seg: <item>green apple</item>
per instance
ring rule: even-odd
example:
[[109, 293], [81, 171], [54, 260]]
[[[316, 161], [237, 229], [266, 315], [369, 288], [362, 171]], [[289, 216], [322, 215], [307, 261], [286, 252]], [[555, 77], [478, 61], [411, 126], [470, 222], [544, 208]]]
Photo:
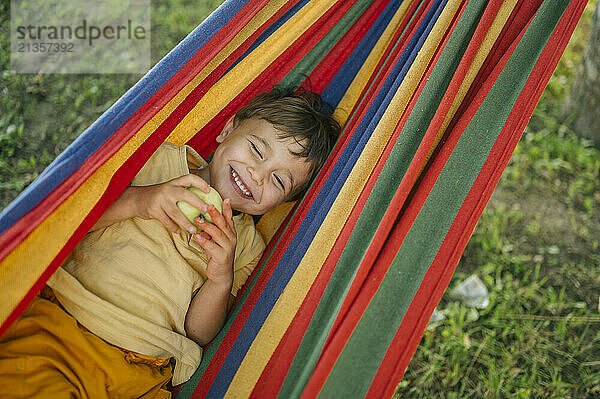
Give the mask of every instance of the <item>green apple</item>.
[[[212, 187], [209, 193], [207, 193], [197, 188], [193, 187], [186, 188], [196, 195], [203, 201], [208, 205], [214, 205], [216, 209], [220, 212], [222, 212], [222, 207], [223, 201], [219, 193]], [[207, 212], [203, 212], [198, 209], [187, 203], [182, 201], [178, 201], [177, 206], [188, 219], [191, 222], [195, 225], [194, 220], [196, 217], [200, 216], [209, 222], [213, 222], [210, 216]]]

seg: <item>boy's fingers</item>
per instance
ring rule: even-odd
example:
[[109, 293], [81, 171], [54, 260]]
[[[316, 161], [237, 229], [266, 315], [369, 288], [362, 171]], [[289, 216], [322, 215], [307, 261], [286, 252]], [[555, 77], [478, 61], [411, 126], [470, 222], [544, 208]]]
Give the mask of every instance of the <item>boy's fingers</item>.
[[230, 228], [233, 232], [234, 231], [233, 212], [231, 206], [231, 200], [229, 199], [225, 199], [223, 203], [223, 215]]
[[204, 232], [200, 232], [199, 234], [206, 240], [211, 240], [211, 236], [208, 233]]
[[[230, 226], [228, 222], [225, 218], [223, 214], [222, 214], [212, 205], [208, 207], [208, 212], [212, 219], [213, 223], [223, 231], [227, 238], [231, 239], [233, 235]], [[226, 210], [226, 206], [224, 203], [223, 209]]]
[[228, 242], [228, 238], [224, 232], [217, 226], [212, 223], [204, 222], [199, 222], [198, 217], [196, 220], [200, 228], [204, 232], [208, 234], [212, 240], [222, 247], [226, 246], [227, 242]]
[[212, 240], [209, 239], [211, 238], [206, 238], [201, 232], [200, 234], [196, 234], [193, 236], [194, 238], [202, 248], [204, 248], [209, 255], [213, 256], [213, 254], [218, 253], [220, 247]]
[[211, 240], [211, 236], [207, 233], [203, 231], [201, 231], [198, 233], [194, 235], [198, 236], [204, 240], [210, 241]]
[[180, 228], [166, 213], [163, 215], [156, 218], [169, 230], [175, 233], [179, 233], [180, 229]]
[[178, 225], [182, 228], [190, 233], [195, 233], [196, 229], [193, 225], [181, 211], [177, 206], [172, 206], [167, 213], [168, 217]]

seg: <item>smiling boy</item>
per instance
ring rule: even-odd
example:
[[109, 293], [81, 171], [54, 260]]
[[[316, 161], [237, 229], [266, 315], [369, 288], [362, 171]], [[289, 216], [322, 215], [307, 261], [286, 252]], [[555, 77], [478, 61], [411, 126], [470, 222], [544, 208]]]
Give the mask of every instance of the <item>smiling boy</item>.
[[[228, 121], [217, 138], [218, 146], [208, 164], [192, 148], [167, 143], [161, 145], [135, 177], [132, 183], [100, 218], [87, 235], [48, 282], [45, 298], [36, 298], [21, 317], [0, 341], [0, 373], [11, 382], [11, 397], [44, 397], [60, 391], [64, 396], [110, 397], [114, 396], [139, 397], [168, 394], [162, 387], [172, 378], [174, 385], [188, 380], [199, 364], [202, 352], [200, 346], [210, 342], [222, 327], [236, 294], [256, 265], [265, 246], [250, 215], [262, 215], [283, 202], [300, 198], [324, 163], [339, 133], [339, 126], [324, 108], [319, 96], [311, 93], [282, 91], [258, 95]], [[213, 223], [197, 221], [203, 231], [198, 231], [176, 206], [181, 200], [210, 213]], [[213, 206], [208, 206], [186, 188], [194, 186], [207, 192], [213, 187], [224, 197], [222, 214]], [[37, 383], [31, 384], [33, 375]]]

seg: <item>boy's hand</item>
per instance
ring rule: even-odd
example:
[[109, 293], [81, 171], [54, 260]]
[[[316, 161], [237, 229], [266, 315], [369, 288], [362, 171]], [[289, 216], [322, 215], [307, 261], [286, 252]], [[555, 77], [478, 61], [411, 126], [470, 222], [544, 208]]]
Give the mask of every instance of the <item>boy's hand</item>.
[[216, 283], [231, 286], [233, 282], [233, 267], [237, 237], [234, 225], [230, 198], [223, 201], [223, 215], [211, 204], [208, 208], [208, 212], [214, 222], [211, 223], [196, 217], [195, 223], [203, 230], [199, 233], [194, 235], [195, 239], [205, 250], [209, 258], [206, 272], [207, 278]]
[[198, 176], [193, 174], [187, 174], [164, 183], [148, 186], [141, 186], [135, 187], [136, 193], [136, 215], [146, 219], [156, 218], [171, 231], [175, 233], [179, 233], [180, 227], [191, 233], [195, 233], [196, 229], [190, 221], [183, 214], [177, 206], [177, 201], [183, 201], [203, 211], [207, 210], [207, 204], [202, 201], [199, 197], [187, 189], [187, 187], [193, 186], [198, 188], [205, 192], [210, 192], [210, 188], [207, 182]]

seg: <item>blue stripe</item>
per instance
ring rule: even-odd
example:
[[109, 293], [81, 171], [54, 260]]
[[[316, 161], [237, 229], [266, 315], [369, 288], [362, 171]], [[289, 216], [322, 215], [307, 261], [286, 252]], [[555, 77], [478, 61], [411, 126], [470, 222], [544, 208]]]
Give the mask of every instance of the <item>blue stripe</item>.
[[0, 234], [3, 233], [31, 210], [71, 175], [95, 152], [106, 142], [115, 131], [119, 128], [187, 62], [203, 46], [242, 8], [247, 4], [249, 0], [228, 0], [204, 21], [113, 105], [105, 112], [44, 170], [40, 176], [0, 213]]
[[288, 283], [322, 223], [367, 142], [389, 104], [415, 58], [424, 40], [423, 35], [432, 17], [422, 23], [388, 76], [381, 90], [363, 118], [327, 179], [303, 221], [265, 287], [236, 340], [208, 393], [208, 397], [223, 397], [249, 348], [281, 293]]

